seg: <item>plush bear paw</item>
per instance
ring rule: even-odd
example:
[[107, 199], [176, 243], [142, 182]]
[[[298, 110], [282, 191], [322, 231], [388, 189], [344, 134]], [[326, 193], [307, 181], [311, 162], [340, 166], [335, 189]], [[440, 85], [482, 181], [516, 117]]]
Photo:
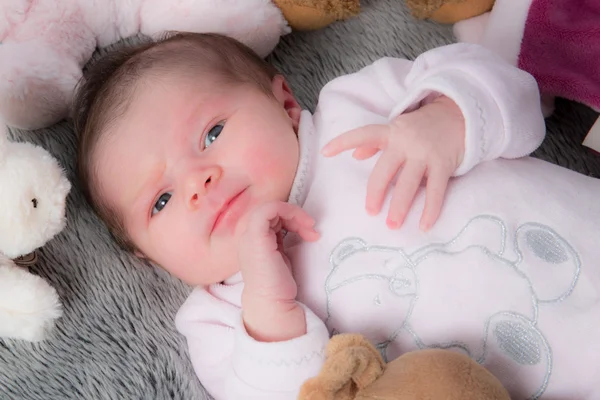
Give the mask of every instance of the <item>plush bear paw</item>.
[[10, 264], [0, 265], [0, 337], [12, 338], [30, 341], [39, 341], [45, 339], [48, 332], [54, 325], [56, 319], [62, 315], [61, 305], [56, 290], [40, 277], [30, 273], [25, 269]]

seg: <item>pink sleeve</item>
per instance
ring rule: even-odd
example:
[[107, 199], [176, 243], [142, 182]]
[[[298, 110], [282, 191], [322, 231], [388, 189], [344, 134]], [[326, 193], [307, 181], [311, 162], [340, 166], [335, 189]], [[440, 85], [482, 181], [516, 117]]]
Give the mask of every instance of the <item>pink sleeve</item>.
[[538, 88], [533, 76], [512, 66], [492, 52], [479, 45], [459, 43], [433, 49], [422, 54], [413, 62], [402, 59], [384, 58], [354, 74], [338, 78], [325, 86], [320, 96], [316, 116], [326, 123], [342, 125], [343, 129], [335, 134], [379, 120], [381, 124], [413, 109], [441, 94], [451, 98], [460, 108], [466, 120], [465, 146], [465, 158], [454, 175], [463, 175], [480, 162], [497, 158], [516, 158], [528, 155], [540, 145], [545, 135], [545, 124], [540, 105]]
[[304, 381], [318, 373], [324, 360], [324, 349], [329, 339], [329, 334], [323, 322], [305, 307], [305, 312], [307, 319], [307, 335], [287, 341], [271, 343], [257, 342], [248, 335], [243, 325], [236, 286], [241, 294], [241, 285], [212, 287], [207, 290], [196, 288], [176, 315], [176, 328], [186, 337], [191, 361], [195, 371], [202, 384], [216, 400], [271, 399], [296, 399], [300, 387]]

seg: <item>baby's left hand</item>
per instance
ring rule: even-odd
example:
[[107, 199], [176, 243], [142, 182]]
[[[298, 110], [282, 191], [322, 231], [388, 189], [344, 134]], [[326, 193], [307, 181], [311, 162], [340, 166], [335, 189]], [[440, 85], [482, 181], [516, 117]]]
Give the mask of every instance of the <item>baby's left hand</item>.
[[321, 151], [326, 157], [334, 156], [346, 150], [355, 149], [352, 156], [359, 160], [368, 159], [382, 150], [369, 179], [367, 190], [366, 209], [372, 215], [379, 214], [391, 180], [400, 172], [393, 192], [386, 224], [392, 229], [401, 227], [423, 178], [427, 178], [425, 207], [420, 222], [420, 228], [424, 230], [431, 228], [440, 214], [448, 182], [462, 161], [465, 149], [465, 123], [462, 113], [456, 104], [443, 95], [432, 102], [414, 111], [400, 115], [387, 125], [369, 125], [346, 132], [329, 142]]

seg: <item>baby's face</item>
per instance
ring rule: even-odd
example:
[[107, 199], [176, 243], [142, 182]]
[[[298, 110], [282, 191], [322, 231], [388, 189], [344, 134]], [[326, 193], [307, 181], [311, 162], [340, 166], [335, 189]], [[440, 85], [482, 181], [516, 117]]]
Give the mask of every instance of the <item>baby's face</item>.
[[125, 228], [131, 239], [144, 255], [189, 284], [202, 285], [220, 282], [238, 272], [237, 244], [247, 222], [249, 211], [259, 204], [276, 200], [287, 201], [298, 165], [299, 151], [296, 132], [300, 109], [283, 80], [279, 77], [272, 81], [276, 100], [249, 86], [225, 86], [209, 79], [192, 82], [173, 78], [143, 82], [131, 106], [99, 144], [94, 160], [97, 170], [101, 196], [123, 216]]

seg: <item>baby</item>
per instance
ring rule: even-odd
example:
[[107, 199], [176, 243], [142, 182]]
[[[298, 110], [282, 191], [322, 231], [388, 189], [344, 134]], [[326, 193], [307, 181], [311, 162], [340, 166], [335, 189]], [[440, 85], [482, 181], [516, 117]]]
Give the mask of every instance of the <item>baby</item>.
[[595, 239], [600, 221], [600, 186], [596, 180], [544, 162], [524, 157], [538, 147], [546, 133], [534, 79], [477, 45], [455, 44], [430, 50], [413, 61], [386, 57], [355, 73], [334, 80], [323, 88], [315, 114], [302, 110], [283, 77], [248, 49], [232, 39], [212, 34], [177, 34], [156, 42], [111, 53], [90, 68], [77, 93], [74, 118], [79, 138], [79, 170], [88, 200], [124, 248], [152, 261], [195, 288], [175, 319], [178, 329], [187, 338], [191, 360], [202, 383], [216, 399], [294, 399], [302, 382], [318, 373], [330, 334], [358, 331], [370, 339], [388, 359], [418, 348], [441, 347], [465, 352], [496, 374], [515, 398], [600, 398], [598, 386], [600, 343], [600, 272], [595, 267], [600, 255]]

